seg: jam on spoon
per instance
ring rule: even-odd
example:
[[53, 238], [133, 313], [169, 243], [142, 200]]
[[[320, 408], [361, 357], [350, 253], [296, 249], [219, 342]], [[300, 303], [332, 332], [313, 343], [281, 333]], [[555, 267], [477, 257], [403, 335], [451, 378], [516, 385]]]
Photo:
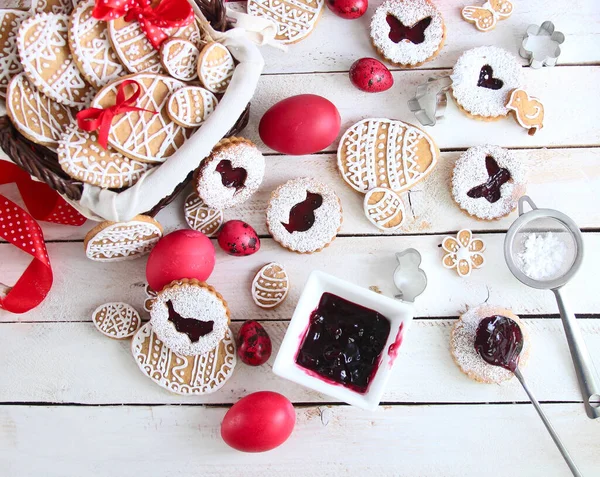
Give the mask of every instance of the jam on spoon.
[[282, 223], [283, 227], [290, 233], [297, 232], [305, 232], [311, 228], [315, 221], [315, 216], [314, 211], [321, 207], [323, 200], [321, 195], [307, 191], [307, 195], [305, 200], [293, 206], [290, 211], [288, 222], [287, 224]]
[[514, 373], [517, 368], [520, 354], [523, 348], [523, 335], [520, 327], [515, 321], [505, 316], [497, 315], [485, 318], [479, 323], [476, 333], [475, 342], [475, 348], [484, 361], [492, 365], [502, 367]]
[[166, 303], [168, 309], [169, 315], [168, 321], [172, 322], [178, 332], [185, 333], [190, 339], [193, 344], [199, 341], [200, 337], [207, 335], [213, 331], [214, 321], [204, 321], [196, 319], [181, 317], [174, 309], [170, 299]]
[[233, 168], [231, 161], [227, 160], [221, 160], [216, 167], [216, 170], [219, 174], [220, 172], [222, 184], [226, 187], [230, 188], [234, 188], [238, 190], [244, 186], [247, 176], [247, 170], [241, 167]]

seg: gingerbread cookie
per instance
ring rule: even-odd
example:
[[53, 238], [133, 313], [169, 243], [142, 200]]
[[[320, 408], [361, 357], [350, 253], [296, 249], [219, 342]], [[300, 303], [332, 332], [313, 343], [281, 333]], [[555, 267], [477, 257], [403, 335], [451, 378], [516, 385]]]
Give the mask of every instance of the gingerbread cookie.
[[340, 200], [335, 193], [329, 186], [311, 178], [304, 177], [291, 180], [280, 186], [271, 194], [267, 210], [267, 226], [274, 240], [287, 249], [301, 253], [310, 253], [317, 252], [328, 246], [335, 239], [342, 224], [342, 209]]
[[69, 17], [64, 14], [50, 14], [42, 13], [26, 20], [22, 23], [17, 36], [17, 41], [20, 58], [26, 75], [31, 82], [44, 94], [55, 101], [68, 106], [81, 107], [87, 105], [94, 91], [84, 79], [74, 61], [68, 45], [68, 27]]
[[223, 298], [214, 288], [207, 284], [194, 279], [184, 279], [172, 283], [163, 288], [157, 295], [150, 312], [152, 326], [159, 339], [164, 342], [166, 346], [177, 354], [188, 355], [194, 355], [205, 354], [215, 349], [224, 337], [230, 323], [230, 313], [227, 304]]
[[470, 148], [462, 154], [455, 164], [452, 181], [452, 195], [458, 206], [470, 215], [483, 220], [492, 220], [501, 218], [509, 214], [516, 208], [519, 198], [525, 194], [527, 173], [522, 161], [517, 158], [512, 151], [504, 149], [498, 146], [486, 145]]
[[384, 119], [365, 119], [351, 126], [343, 135], [337, 152], [338, 166], [344, 180], [355, 190], [364, 193], [376, 187], [386, 188], [398, 193], [408, 190], [430, 173], [438, 162], [439, 148], [425, 132], [411, 124], [396, 120]]
[[7, 91], [6, 106], [7, 113], [17, 130], [26, 137], [35, 143], [50, 147], [56, 147], [63, 132], [74, 120], [74, 114], [70, 108], [56, 102], [40, 93], [30, 82], [23, 72], [11, 80]]
[[280, 305], [287, 297], [289, 290], [289, 278], [284, 268], [280, 263], [272, 262], [262, 267], [256, 275], [253, 280], [251, 288], [252, 296], [253, 300], [258, 307], [265, 309], [273, 309]]
[[77, 0], [31, 0], [31, 6], [30, 10], [33, 14], [46, 13], [59, 14], [63, 14], [70, 15], [74, 8], [77, 3]]
[[534, 135], [537, 131], [543, 127], [544, 115], [544, 107], [541, 101], [537, 98], [529, 96], [527, 92], [522, 89], [515, 89], [510, 95], [507, 104], [507, 109], [513, 112], [515, 118], [519, 125], [528, 130], [529, 135]]
[[464, 229], [458, 232], [456, 238], [449, 236], [444, 238], [442, 244], [442, 248], [445, 252], [442, 262], [445, 268], [452, 269], [456, 269], [459, 276], [464, 277], [470, 276], [472, 269], [477, 269], [482, 267], [485, 262], [483, 255], [485, 248], [485, 244], [483, 240], [478, 238], [474, 239], [470, 230]]
[[180, 38], [172, 38], [167, 40], [161, 45], [160, 56], [162, 65], [168, 74], [173, 77], [182, 81], [192, 81], [198, 78], [197, 67], [200, 51], [194, 43]]
[[107, 337], [120, 340], [128, 338], [134, 335], [141, 325], [141, 319], [138, 312], [131, 305], [124, 303], [118, 302], [116, 303], [108, 303], [100, 306], [92, 313], [92, 321], [97, 329]]
[[468, 115], [476, 119], [487, 120], [495, 120], [507, 115], [509, 111], [506, 106], [511, 92], [521, 86], [523, 82], [523, 76], [521, 64], [515, 56], [503, 49], [491, 46], [485, 46], [472, 49], [465, 52], [460, 56], [453, 70], [452, 77], [452, 93], [459, 107]]
[[405, 216], [404, 204], [398, 194], [389, 189], [377, 187], [368, 191], [365, 196], [363, 204], [364, 211], [367, 218], [371, 223], [381, 230], [388, 231], [394, 231], [401, 227]]
[[170, 95], [167, 105], [167, 112], [169, 116], [174, 122], [183, 127], [190, 128], [199, 127], [216, 108], [218, 101], [214, 94], [203, 88], [196, 86], [188, 86], [179, 89]]
[[236, 351], [235, 344], [231, 330], [227, 329], [224, 339], [218, 344], [217, 348], [203, 355], [187, 356], [178, 354], [169, 349], [155, 334], [150, 323], [145, 323], [132, 340], [132, 352], [135, 360], [142, 372], [157, 384], [171, 392], [183, 395], [202, 395], [214, 392], [221, 388], [233, 373], [236, 363]]
[[511, 2], [507, 0], [487, 0], [481, 7], [473, 6], [466, 6], [462, 9], [461, 14], [464, 20], [474, 24], [479, 31], [486, 32], [495, 28], [498, 21], [506, 19], [512, 14], [513, 6]]
[[150, 312], [155, 301], [156, 301], [157, 293], [147, 284], [146, 283], [145, 290], [146, 298], [144, 301], [144, 306], [143, 304], [144, 309], [146, 312]]
[[91, 85], [98, 89], [126, 73], [125, 69], [118, 59], [116, 54], [108, 38], [107, 23], [96, 19], [91, 15], [95, 5], [95, 0], [84, 0], [76, 7], [70, 18], [70, 25], [68, 34], [69, 44], [75, 63], [83, 76]]
[[88, 258], [92, 260], [106, 262], [136, 259], [150, 252], [162, 236], [162, 226], [151, 217], [139, 215], [126, 222], [117, 222], [105, 221], [98, 225], [88, 232], [84, 240], [84, 247]]
[[10, 81], [13, 77], [23, 71], [18, 54], [16, 35], [21, 24], [29, 15], [25, 12], [18, 10], [0, 10], [0, 97], [4, 98]]
[[277, 31], [275, 39], [284, 44], [288, 44], [295, 43], [307, 37], [313, 30], [322, 14], [324, 7], [324, 0], [248, 0], [247, 10], [250, 15], [258, 17], [264, 17], [273, 21], [277, 26]]
[[220, 141], [215, 147], [209, 156], [203, 160], [195, 175], [195, 187], [199, 197], [210, 207], [217, 209], [223, 209], [233, 207], [244, 202], [257, 191], [262, 181], [265, 170], [265, 161], [263, 155], [255, 145], [247, 139], [232, 137]]
[[95, 133], [88, 133], [74, 126], [62, 135], [58, 152], [59, 163], [65, 172], [74, 179], [103, 188], [118, 189], [133, 186], [143, 174], [152, 168], [152, 164], [138, 161], [124, 156], [109, 146], [105, 151], [97, 142], [97, 137]]
[[212, 208], [205, 204], [198, 196], [195, 192], [187, 196], [184, 206], [184, 213], [186, 221], [191, 228], [201, 232], [210, 237], [215, 237], [223, 223], [223, 214], [221, 210]]
[[398, 66], [405, 67], [417, 67], [437, 56], [444, 44], [446, 32], [443, 19], [437, 8], [428, 0], [387, 0], [378, 7], [371, 21], [370, 34], [373, 45], [381, 56], [388, 61]]
[[235, 69], [235, 64], [232, 55], [226, 47], [219, 43], [214, 42], [206, 45], [199, 54], [197, 71], [199, 79], [206, 89], [214, 93], [224, 93], [229, 85]]
[[[169, 96], [175, 91], [186, 84], [167, 76], [145, 73], [140, 73], [112, 82], [99, 91], [92, 103], [92, 107], [101, 108], [106, 108], [115, 104], [118, 89], [122, 82], [132, 80], [138, 83], [141, 91], [135, 106], [146, 110], [159, 112], [155, 114], [144, 111], [135, 111], [116, 116], [113, 120], [107, 142], [118, 151], [132, 159], [150, 163], [163, 162], [178, 150], [187, 138], [191, 135], [191, 131], [185, 129], [173, 122], [167, 113], [167, 104]], [[132, 96], [130, 91], [125, 97]], [[134, 87], [130, 85], [127, 89]]]

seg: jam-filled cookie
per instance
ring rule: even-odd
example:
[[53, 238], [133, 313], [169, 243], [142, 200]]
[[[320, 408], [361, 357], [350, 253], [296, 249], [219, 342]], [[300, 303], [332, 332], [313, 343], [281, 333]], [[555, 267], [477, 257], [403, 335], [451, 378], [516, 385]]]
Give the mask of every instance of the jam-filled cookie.
[[265, 161], [263, 155], [253, 143], [245, 138], [234, 138], [224, 139], [217, 144], [210, 155], [203, 160], [196, 173], [195, 183], [198, 196], [210, 207], [220, 210], [236, 206], [246, 201], [252, 194], [258, 190], [263, 178], [265, 167]]
[[404, 67], [417, 67], [437, 56], [444, 44], [446, 32], [443, 19], [437, 8], [428, 0], [387, 0], [378, 7], [371, 21], [370, 33], [372, 42], [380, 55], [393, 64]]
[[335, 238], [342, 224], [342, 211], [340, 199], [329, 186], [311, 178], [304, 177], [291, 180], [280, 186], [272, 193], [267, 210], [267, 226], [274, 240], [287, 249], [301, 253], [311, 253], [319, 251], [328, 246]]
[[510, 214], [517, 206], [519, 198], [525, 193], [527, 172], [523, 164], [512, 151], [494, 145], [484, 145], [470, 148], [462, 154], [455, 164], [452, 180], [452, 194], [455, 201], [464, 211], [470, 215], [483, 220], [495, 220]]
[[511, 91], [520, 88], [523, 82], [523, 76], [521, 64], [515, 56], [501, 48], [490, 46], [485, 46], [472, 49], [463, 53], [458, 60], [453, 70], [452, 77], [452, 89], [453, 95], [460, 108], [468, 115], [476, 119], [487, 120], [494, 120], [506, 116], [510, 110], [506, 107]]

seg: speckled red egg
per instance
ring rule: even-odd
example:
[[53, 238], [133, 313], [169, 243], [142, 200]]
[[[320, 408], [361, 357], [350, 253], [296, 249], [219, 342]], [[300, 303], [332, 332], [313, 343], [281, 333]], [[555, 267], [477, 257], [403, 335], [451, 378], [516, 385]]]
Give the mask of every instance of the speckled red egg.
[[259, 133], [262, 140], [267, 146], [283, 154], [295, 155], [312, 154], [329, 146], [336, 138], [339, 132], [341, 124], [341, 117], [335, 105], [321, 96], [309, 94], [304, 94], [287, 98], [275, 104], [262, 117], [259, 126]]
[[223, 225], [218, 237], [218, 243], [222, 250], [230, 255], [237, 256], [247, 256], [256, 253], [260, 248], [260, 240], [255, 230], [248, 224], [239, 220], [232, 220], [227, 222]]
[[237, 349], [238, 357], [246, 364], [252, 366], [259, 366], [267, 362], [272, 352], [272, 345], [271, 340], [268, 334], [261, 324], [253, 320], [249, 320], [244, 323], [240, 329], [238, 336]]
[[368, 7], [368, 0], [327, 0], [327, 5], [332, 12], [338, 16], [345, 19], [355, 19], [361, 17], [366, 11]]
[[361, 58], [352, 65], [349, 71], [349, 76], [353, 85], [359, 89], [366, 92], [380, 92], [388, 90], [392, 86], [394, 81], [391, 73], [385, 65], [376, 59], [372, 58]]

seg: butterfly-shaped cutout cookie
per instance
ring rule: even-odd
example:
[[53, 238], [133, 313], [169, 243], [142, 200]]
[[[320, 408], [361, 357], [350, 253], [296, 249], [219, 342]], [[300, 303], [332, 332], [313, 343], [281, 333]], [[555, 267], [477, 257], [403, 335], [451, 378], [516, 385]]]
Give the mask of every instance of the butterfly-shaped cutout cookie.
[[470, 23], [474, 23], [477, 29], [484, 32], [494, 29], [498, 21], [506, 19], [512, 14], [513, 6], [511, 2], [507, 0], [487, 0], [481, 7], [473, 6], [468, 6], [464, 7], [461, 13], [463, 18]]

